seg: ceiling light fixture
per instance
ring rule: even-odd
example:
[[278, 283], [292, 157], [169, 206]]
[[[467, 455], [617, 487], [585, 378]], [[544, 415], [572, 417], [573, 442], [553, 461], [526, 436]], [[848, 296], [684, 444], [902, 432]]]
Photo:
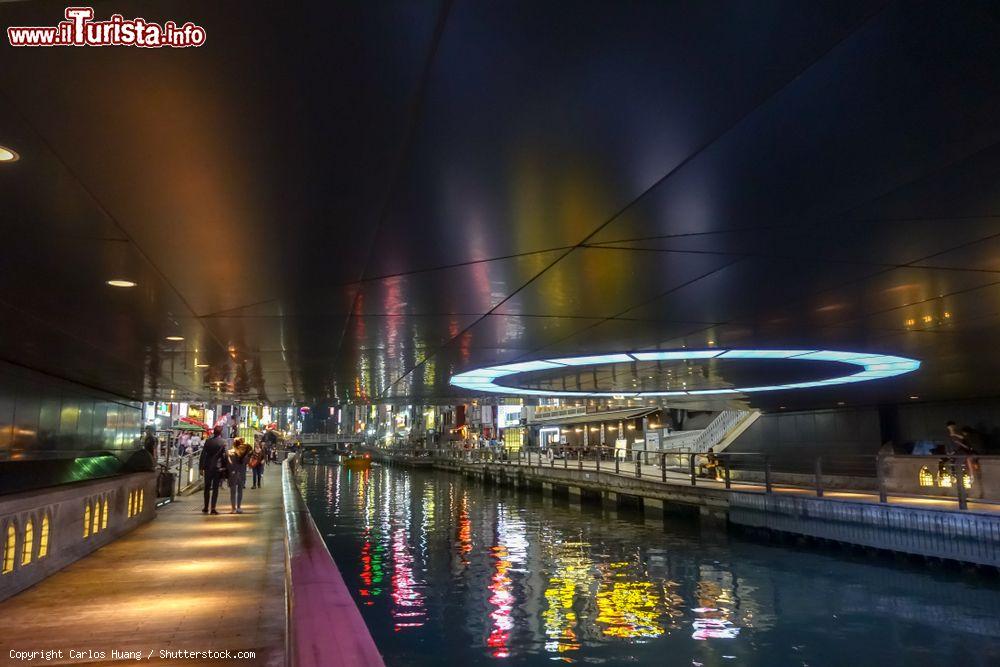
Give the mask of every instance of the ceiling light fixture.
[[175, 335], [165, 336], [165, 340], [173, 342], [177, 342], [185, 340], [184, 339], [184, 337]]
[[19, 156], [17, 152], [12, 149], [8, 148], [4, 146], [0, 145], [0, 162], [13, 162], [18, 160]]
[[[747, 393], [833, 386], [841, 384], [870, 381], [913, 372], [920, 368], [921, 362], [910, 358], [861, 352], [829, 350], [738, 350], [715, 349], [633, 352], [621, 354], [530, 361], [472, 369], [450, 378], [450, 384], [465, 389], [490, 393], [533, 396], [612, 397], [633, 398], [659, 396], [693, 396], [729, 393]], [[802, 360], [814, 362], [833, 362], [860, 367], [856, 372], [822, 380], [797, 382], [775, 385], [679, 391], [645, 391], [641, 392], [599, 391], [591, 392], [532, 389], [497, 383], [502, 378], [509, 382], [522, 373], [578, 366], [619, 363], [622, 357], [637, 361], [679, 361], [712, 358], [719, 359]]]
[[111, 279], [106, 281], [107, 285], [118, 288], [131, 288], [137, 286], [136, 282], [124, 279]]

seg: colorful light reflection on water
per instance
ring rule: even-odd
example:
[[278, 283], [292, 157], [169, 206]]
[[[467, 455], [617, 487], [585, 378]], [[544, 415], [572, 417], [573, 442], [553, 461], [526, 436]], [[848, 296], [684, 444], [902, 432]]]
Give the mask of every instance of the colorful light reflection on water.
[[981, 664], [982, 655], [1000, 655], [1000, 590], [995, 582], [931, 572], [926, 569], [747, 542], [695, 522], [654, 519], [486, 486], [448, 473], [375, 467], [359, 475], [336, 466], [307, 466], [303, 486], [308, 504], [389, 665], [549, 664], [555, 661], [606, 664], [748, 665], [937, 664]]

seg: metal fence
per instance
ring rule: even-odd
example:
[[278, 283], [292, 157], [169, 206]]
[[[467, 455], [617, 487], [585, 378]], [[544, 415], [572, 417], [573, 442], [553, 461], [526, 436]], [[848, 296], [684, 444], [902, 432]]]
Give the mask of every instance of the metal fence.
[[819, 497], [830, 495], [845, 499], [868, 497], [884, 504], [890, 498], [924, 498], [955, 503], [960, 510], [969, 509], [970, 502], [982, 504], [1000, 502], [1000, 456], [955, 456], [883, 457], [872, 455], [819, 456], [812, 458], [812, 469], [807, 473], [786, 471], [767, 453], [718, 453], [638, 451], [625, 453], [618, 448], [598, 448], [563, 450], [524, 448], [514, 452], [503, 449], [431, 449], [405, 448], [371, 449], [379, 457], [414, 461], [427, 460], [465, 464], [494, 464], [535, 468], [568, 469], [621, 475], [672, 484], [701, 485], [725, 489], [805, 493]]

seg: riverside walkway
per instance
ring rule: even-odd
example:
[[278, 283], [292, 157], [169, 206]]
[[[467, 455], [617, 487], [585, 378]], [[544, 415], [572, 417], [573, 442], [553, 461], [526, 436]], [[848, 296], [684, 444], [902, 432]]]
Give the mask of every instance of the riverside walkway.
[[644, 509], [678, 510], [687, 508], [728, 523], [926, 557], [946, 559], [1000, 568], [1000, 504], [969, 499], [961, 511], [957, 499], [893, 494], [881, 498], [878, 491], [822, 487], [786, 483], [706, 479], [663, 466], [647, 465], [611, 461], [548, 459], [537, 455], [509, 460], [476, 460], [466, 452], [402, 453], [398, 451], [372, 449], [373, 457], [390, 463], [441, 468], [506, 485], [535, 487], [543, 492], [595, 497], [615, 503], [624, 499], [639, 502]]
[[[666, 487], [701, 490], [768, 493], [812, 497], [816, 495], [814, 486], [803, 484], [791, 484], [774, 481], [768, 488], [764, 481], [731, 481], [728, 487], [724, 480], [698, 476], [693, 485], [690, 473], [648, 464], [636, 466], [633, 460], [621, 460], [616, 468], [615, 460], [605, 460], [599, 463], [593, 459], [549, 459], [535, 454], [533, 458], [497, 461], [489, 460], [475, 460], [459, 456], [437, 456], [427, 457], [401, 456], [390, 451], [373, 449], [373, 455], [384, 460], [413, 464], [430, 463], [442, 464], [450, 468], [475, 469], [479, 468], [521, 470], [540, 473], [565, 471], [613, 476], [627, 482], [636, 481], [662, 484]], [[822, 493], [824, 499], [865, 503], [884, 504], [921, 509], [958, 510], [958, 502], [955, 498], [893, 494], [882, 501], [876, 491], [844, 488], [825, 488]], [[970, 512], [1000, 515], [1000, 503], [970, 499], [967, 504]]]
[[[158, 509], [157, 518], [0, 604], [3, 631], [0, 635], [0, 664], [28, 664], [11, 659], [10, 651], [61, 650], [64, 658], [44, 661], [48, 664], [122, 665], [111, 652], [138, 652], [151, 663], [168, 665], [284, 665], [285, 656], [285, 527], [280, 468], [270, 466], [261, 490], [245, 489], [244, 515], [230, 515], [227, 491], [220, 492], [219, 517], [200, 513], [201, 494], [185, 497]], [[159, 651], [229, 651], [231, 659], [159, 657]], [[239, 652], [252, 652], [253, 657], [236, 658]], [[70, 657], [70, 649], [81, 653], [77, 658]]]

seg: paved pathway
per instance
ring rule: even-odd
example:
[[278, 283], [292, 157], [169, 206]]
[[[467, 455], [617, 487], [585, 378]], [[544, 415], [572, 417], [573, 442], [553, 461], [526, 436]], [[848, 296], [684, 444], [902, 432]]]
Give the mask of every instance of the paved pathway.
[[[183, 665], [283, 665], [285, 624], [284, 574], [284, 523], [279, 466], [268, 466], [263, 489], [245, 491], [244, 515], [229, 515], [228, 490], [221, 489], [219, 517], [200, 514], [201, 492], [158, 509], [158, 517], [0, 605], [0, 664], [41, 664], [16, 662], [10, 659], [10, 650], [62, 649], [63, 659], [43, 663], [84, 665], [129, 664], [112, 660], [111, 650], [143, 652], [144, 659], [153, 650], [153, 657], [138, 664]], [[254, 652], [254, 659], [158, 659], [159, 650]], [[68, 650], [106, 652], [105, 658], [71, 660]]]

